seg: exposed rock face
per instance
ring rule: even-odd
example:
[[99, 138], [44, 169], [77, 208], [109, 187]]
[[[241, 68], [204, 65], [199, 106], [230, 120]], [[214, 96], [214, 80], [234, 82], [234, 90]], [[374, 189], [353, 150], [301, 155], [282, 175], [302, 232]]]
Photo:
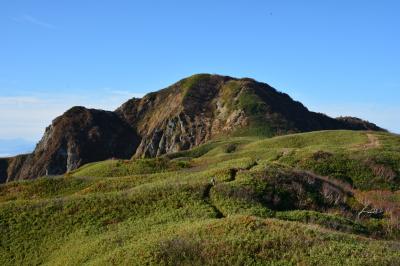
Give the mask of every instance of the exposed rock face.
[[7, 181], [8, 173], [7, 174], [8, 164], [8, 159], [3, 158], [1, 159], [0, 160], [0, 183], [3, 183]]
[[[334, 119], [322, 114], [311, 112], [300, 103], [292, 100], [287, 94], [281, 93], [264, 83], [260, 83], [250, 79], [239, 79], [215, 75], [201, 74], [184, 79], [165, 89], [148, 94], [141, 99], [131, 99], [114, 112], [101, 111], [82, 107], [74, 107], [53, 121], [52, 125], [47, 128], [43, 137], [32, 154], [15, 159], [11, 158], [0, 164], [0, 181], [33, 178], [47, 174], [60, 174], [73, 170], [86, 163], [114, 157], [120, 158], [141, 157], [152, 157], [172, 152], [189, 149], [211, 139], [232, 134], [249, 135], [254, 134], [270, 136], [298, 132], [331, 129], [364, 129], [381, 130], [374, 125], [354, 119]], [[7, 171], [7, 177], [3, 176]]]
[[72, 170], [86, 163], [106, 159], [111, 157], [126, 158], [130, 158], [138, 145], [138, 137], [133, 129], [122, 120], [115, 113], [111, 112], [89, 109], [82, 107], [74, 107], [53, 121], [52, 125], [47, 128], [43, 137], [36, 147], [33, 153], [16, 160], [17, 157], [9, 159], [8, 180], [24, 179], [39, 176], [61, 174]]
[[363, 130], [382, 131], [386, 131], [381, 128], [377, 126], [377, 125], [361, 119], [354, 117], [340, 117], [336, 119], [338, 120], [345, 123], [349, 128], [349, 129], [356, 130]]
[[[129, 124], [133, 125], [142, 139], [140, 144], [134, 156], [141, 157], [152, 157], [166, 153], [189, 149], [202, 143], [216, 136], [233, 130], [239, 117], [229, 119], [229, 114], [223, 108], [219, 94], [225, 84], [231, 79], [227, 77], [204, 75], [199, 75], [179, 82], [168, 88], [157, 93], [152, 93], [139, 100], [135, 99], [127, 102], [116, 111], [119, 115], [127, 120]], [[232, 112], [237, 112], [237, 110], [232, 110]], [[234, 99], [226, 99], [230, 101]]]
[[163, 154], [191, 148], [216, 137], [234, 133], [238, 134], [260, 134], [270, 136], [290, 133], [332, 129], [381, 130], [374, 125], [367, 122], [356, 123], [352, 120], [334, 119], [322, 114], [311, 112], [300, 103], [292, 100], [287, 94], [281, 93], [264, 83], [260, 83], [250, 79], [238, 79], [222, 76], [202, 74], [193, 76], [183, 80], [162, 91], [149, 94], [141, 99], [132, 99], [116, 110], [118, 114], [136, 129], [141, 138], [141, 142], [135, 153], [135, 157], [151, 157]]
[[14, 177], [18, 177], [22, 168], [26, 160], [26, 159], [30, 157], [30, 154], [23, 154], [25, 155], [20, 155], [13, 157], [0, 159], [0, 182], [5, 182], [14, 180]]

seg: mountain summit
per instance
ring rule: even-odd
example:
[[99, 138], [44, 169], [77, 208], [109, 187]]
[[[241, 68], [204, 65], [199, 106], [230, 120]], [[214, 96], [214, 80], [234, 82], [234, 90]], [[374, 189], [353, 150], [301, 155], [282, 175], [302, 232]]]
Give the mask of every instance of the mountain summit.
[[77, 107], [72, 108], [53, 121], [36, 147], [33, 153], [0, 160], [0, 182], [34, 178], [45, 175], [57, 175], [73, 170], [86, 163], [112, 158], [151, 157], [193, 148], [210, 140], [229, 135], [253, 135], [272, 136], [300, 132], [337, 129], [364, 130], [384, 130], [373, 124], [353, 117], [331, 118], [326, 115], [309, 111], [306, 107], [290, 98], [287, 94], [279, 92], [270, 86], [248, 78], [239, 79], [221, 75], [199, 74], [184, 79], [160, 91], [150, 93], [140, 99], [135, 98], [128, 101], [113, 112]]

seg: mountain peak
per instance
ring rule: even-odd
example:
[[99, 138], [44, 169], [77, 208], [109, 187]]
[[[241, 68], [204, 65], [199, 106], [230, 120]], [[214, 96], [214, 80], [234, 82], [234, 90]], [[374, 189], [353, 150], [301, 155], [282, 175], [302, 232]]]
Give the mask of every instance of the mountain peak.
[[334, 119], [322, 114], [311, 112], [302, 104], [293, 100], [289, 95], [278, 91], [265, 83], [261, 83], [249, 78], [237, 78], [212, 74], [197, 74], [183, 79], [172, 85], [159, 91], [150, 93], [141, 98], [130, 99], [113, 112], [91, 109], [80, 106], [72, 107], [50, 125], [33, 153], [23, 157], [18, 157], [18, 163], [13, 163], [13, 158], [8, 159], [7, 170], [0, 173], [8, 172], [7, 177], [1, 177], [0, 180], [9, 180], [33, 178], [46, 174], [61, 174], [72, 170], [86, 163], [114, 157], [120, 158], [141, 157], [153, 157], [173, 152], [190, 149], [215, 138], [237, 135], [255, 135], [272, 136], [300, 132], [335, 129], [368, 130], [383, 130], [375, 125], [356, 118], [346, 117]]

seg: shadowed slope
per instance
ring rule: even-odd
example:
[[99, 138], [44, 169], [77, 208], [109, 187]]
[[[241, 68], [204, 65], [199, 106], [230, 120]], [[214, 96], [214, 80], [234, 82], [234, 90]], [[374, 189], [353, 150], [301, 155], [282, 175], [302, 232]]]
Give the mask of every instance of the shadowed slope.
[[8, 177], [8, 181], [18, 179], [25, 179], [39, 176], [61, 174], [77, 168], [85, 163], [102, 160], [112, 157], [125, 158], [130, 158], [138, 144], [138, 137], [132, 128], [119, 118], [115, 113], [81, 107], [74, 107], [53, 121], [52, 125], [48, 127], [42, 139], [37, 145], [33, 153], [20, 158], [19, 162], [15, 162], [17, 157], [9, 159]]

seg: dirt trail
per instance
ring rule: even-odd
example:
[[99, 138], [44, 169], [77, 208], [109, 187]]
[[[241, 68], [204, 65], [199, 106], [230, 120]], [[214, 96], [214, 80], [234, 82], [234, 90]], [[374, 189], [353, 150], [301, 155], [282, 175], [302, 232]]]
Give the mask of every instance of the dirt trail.
[[367, 133], [368, 141], [369, 142], [365, 144], [364, 143], [363, 148], [367, 149], [371, 148], [375, 148], [380, 147], [380, 143], [378, 137], [376, 135], [369, 133]]
[[205, 189], [203, 193], [203, 199], [214, 211], [216, 215], [216, 218], [220, 219], [225, 217], [223, 213], [213, 204], [210, 197], [210, 193], [211, 189], [213, 186], [212, 184], [208, 184]]
[[[213, 209], [216, 214], [216, 218], [224, 218], [225, 216], [218, 208], [217, 206], [213, 204], [210, 194], [211, 190], [214, 185], [210, 183], [209, 185], [208, 183], [203, 193], [203, 200]], [[259, 164], [255, 161], [247, 167], [245, 168], [231, 168], [229, 174], [229, 179], [225, 182], [231, 182], [236, 180], [237, 173], [240, 171], [247, 171]]]

